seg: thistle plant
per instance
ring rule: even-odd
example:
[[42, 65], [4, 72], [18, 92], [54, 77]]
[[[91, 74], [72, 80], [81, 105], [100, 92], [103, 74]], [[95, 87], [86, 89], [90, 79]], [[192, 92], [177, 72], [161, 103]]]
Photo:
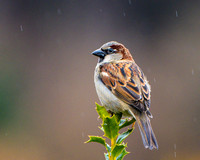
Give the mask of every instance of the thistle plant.
[[[122, 160], [129, 152], [126, 151], [127, 143], [124, 143], [124, 140], [133, 132], [134, 128], [132, 127], [131, 129], [127, 129], [127, 131], [120, 133], [119, 132], [121, 129], [135, 123], [135, 119], [134, 118], [131, 120], [126, 119], [122, 119], [122, 113], [116, 114], [112, 114], [108, 113], [106, 109], [102, 106], [101, 106], [96, 103], [96, 110], [100, 118], [102, 119], [102, 123], [100, 127], [99, 127], [104, 133], [103, 137], [99, 136], [89, 136], [89, 140], [86, 142], [84, 143], [95, 142], [102, 144], [106, 149], [107, 153], [104, 153], [105, 159], [108, 160]], [[108, 138], [110, 140], [110, 144], [106, 142], [106, 140], [104, 137]]]

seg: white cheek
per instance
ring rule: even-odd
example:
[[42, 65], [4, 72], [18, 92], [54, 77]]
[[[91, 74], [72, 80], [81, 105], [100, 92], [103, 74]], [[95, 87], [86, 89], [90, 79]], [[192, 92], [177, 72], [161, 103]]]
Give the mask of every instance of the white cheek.
[[118, 53], [114, 54], [112, 54], [106, 55], [103, 61], [104, 62], [108, 62], [121, 60], [122, 58], [122, 54]]

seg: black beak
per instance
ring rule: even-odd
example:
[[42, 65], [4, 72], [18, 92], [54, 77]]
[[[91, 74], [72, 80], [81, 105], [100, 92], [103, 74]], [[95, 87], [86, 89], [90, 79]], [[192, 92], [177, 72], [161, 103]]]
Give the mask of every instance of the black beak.
[[98, 49], [93, 52], [91, 54], [101, 58], [104, 58], [106, 54], [105, 52], [100, 49]]

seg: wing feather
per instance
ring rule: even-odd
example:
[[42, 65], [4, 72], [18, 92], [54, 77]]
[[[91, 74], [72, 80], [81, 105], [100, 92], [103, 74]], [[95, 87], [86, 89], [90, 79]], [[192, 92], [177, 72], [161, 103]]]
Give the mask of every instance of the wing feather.
[[141, 69], [134, 62], [130, 61], [129, 62], [113, 63], [105, 63], [100, 66], [100, 75], [99, 77], [109, 90], [120, 99], [131, 106], [135, 107], [137, 109], [142, 112], [143, 111], [150, 107], [150, 89], [147, 81]]

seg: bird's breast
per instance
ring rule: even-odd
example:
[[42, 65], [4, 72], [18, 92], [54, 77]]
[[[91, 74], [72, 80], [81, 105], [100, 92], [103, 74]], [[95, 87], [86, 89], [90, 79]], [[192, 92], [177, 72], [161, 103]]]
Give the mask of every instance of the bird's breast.
[[104, 84], [99, 77], [99, 67], [97, 66], [95, 70], [94, 78], [95, 88], [96, 86], [96, 91], [100, 101], [104, 107], [108, 110], [113, 111], [111, 112], [117, 113], [122, 112], [124, 117], [132, 117], [133, 115], [132, 111], [130, 110], [129, 105], [125, 103], [115, 96]]

